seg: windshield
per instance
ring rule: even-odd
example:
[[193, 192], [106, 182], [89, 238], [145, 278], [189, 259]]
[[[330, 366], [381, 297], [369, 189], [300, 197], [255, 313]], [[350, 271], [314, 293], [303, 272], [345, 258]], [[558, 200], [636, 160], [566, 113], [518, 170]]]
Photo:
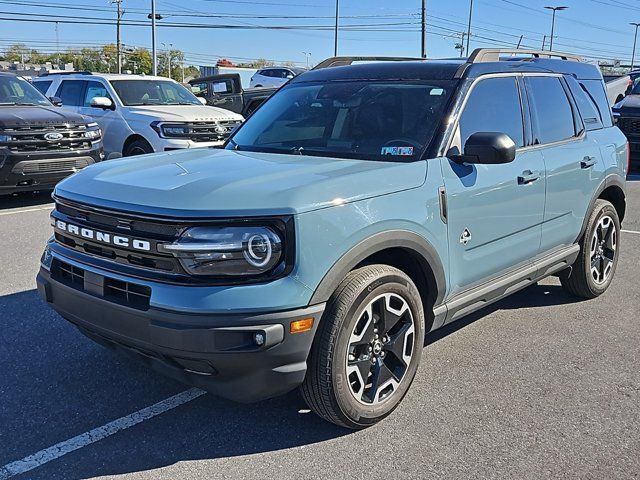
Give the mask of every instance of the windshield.
[[442, 116], [455, 85], [454, 81], [431, 81], [419, 82], [383, 81], [377, 82], [345, 81], [326, 83], [295, 83], [281, 89], [268, 100], [268, 104], [256, 111], [231, 139], [227, 147], [240, 150], [378, 160], [401, 161], [415, 160], [429, 144], [438, 127], [442, 124]]
[[200, 100], [184, 87], [172, 81], [139, 79], [141, 80], [111, 80], [110, 82], [124, 105], [129, 106], [152, 105], [201, 105]]
[[50, 101], [28, 82], [20, 77], [14, 76], [0, 75], [0, 106], [12, 105], [40, 105], [51, 106]]

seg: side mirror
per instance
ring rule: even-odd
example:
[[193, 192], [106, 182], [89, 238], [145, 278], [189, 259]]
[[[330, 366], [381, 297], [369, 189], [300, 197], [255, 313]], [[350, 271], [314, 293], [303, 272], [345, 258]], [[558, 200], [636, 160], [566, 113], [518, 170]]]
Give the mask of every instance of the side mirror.
[[512, 162], [515, 158], [516, 146], [513, 140], [507, 134], [496, 132], [478, 132], [471, 135], [467, 140], [464, 146], [464, 154], [452, 156], [452, 160], [459, 163], [480, 164], [503, 164]]
[[113, 104], [112, 100], [106, 97], [93, 97], [90, 103], [91, 107], [105, 109], [113, 109]]
[[54, 106], [62, 107], [62, 102], [61, 98], [57, 97], [53, 96], [55, 97], [49, 97], [49, 99]]
[[197, 97], [201, 104], [203, 105], [207, 105], [207, 100], [205, 98], [201, 97]]

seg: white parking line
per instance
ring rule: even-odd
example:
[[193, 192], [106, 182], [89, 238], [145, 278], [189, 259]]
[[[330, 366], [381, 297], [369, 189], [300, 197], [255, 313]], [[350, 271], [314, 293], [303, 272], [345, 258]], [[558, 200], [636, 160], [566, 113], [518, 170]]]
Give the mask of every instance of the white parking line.
[[51, 210], [55, 207], [53, 206], [55, 205], [51, 204], [50, 205], [38, 207], [31, 208], [27, 208], [2, 212], [0, 212], [0, 216], [10, 215], [15, 214], [31, 212], [38, 211], [47, 210]]
[[91, 430], [42, 450], [17, 461], [12, 462], [0, 467], [0, 480], [4, 480], [29, 471], [69, 453], [89, 445], [130, 427], [191, 401], [205, 394], [205, 391], [196, 388], [192, 388], [161, 401], [155, 404]]
[[620, 231], [624, 233], [629, 233], [633, 234], [640, 235], [640, 231], [624, 230], [624, 229]]

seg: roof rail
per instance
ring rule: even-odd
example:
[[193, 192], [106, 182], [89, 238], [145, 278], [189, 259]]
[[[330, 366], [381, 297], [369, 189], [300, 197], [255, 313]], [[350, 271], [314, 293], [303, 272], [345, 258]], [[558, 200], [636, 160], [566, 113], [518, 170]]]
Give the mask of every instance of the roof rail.
[[501, 55], [530, 55], [535, 58], [555, 58], [563, 60], [581, 62], [582, 58], [580, 55], [549, 51], [537, 50], [530, 50], [510, 48], [479, 48], [474, 50], [468, 58], [467, 63], [473, 64], [473, 63], [496, 62], [500, 61]]
[[312, 70], [317, 70], [325, 68], [350, 65], [355, 62], [362, 61], [422, 61], [426, 59], [415, 57], [390, 57], [368, 56], [337, 56], [335, 57], [331, 57], [317, 64]]
[[61, 75], [92, 75], [93, 73], [89, 71], [68, 71], [54, 72], [52, 73], [47, 71], [39, 75], [40, 76]]

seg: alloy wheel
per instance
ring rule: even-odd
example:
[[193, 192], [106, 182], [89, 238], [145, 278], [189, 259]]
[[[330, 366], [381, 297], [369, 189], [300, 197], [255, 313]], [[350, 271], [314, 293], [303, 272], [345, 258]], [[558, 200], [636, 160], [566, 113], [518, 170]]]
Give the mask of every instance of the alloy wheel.
[[610, 216], [606, 215], [600, 219], [593, 232], [591, 240], [590, 256], [591, 262], [591, 274], [595, 283], [599, 285], [603, 284], [608, 280], [613, 269], [616, 252], [618, 235], [616, 225], [613, 219]]
[[374, 405], [388, 400], [397, 390], [408, 369], [413, 354], [414, 344], [415, 318], [406, 300], [396, 293], [386, 293], [372, 299], [361, 312], [352, 331], [347, 350], [346, 372], [350, 391], [357, 401], [369, 405]]

